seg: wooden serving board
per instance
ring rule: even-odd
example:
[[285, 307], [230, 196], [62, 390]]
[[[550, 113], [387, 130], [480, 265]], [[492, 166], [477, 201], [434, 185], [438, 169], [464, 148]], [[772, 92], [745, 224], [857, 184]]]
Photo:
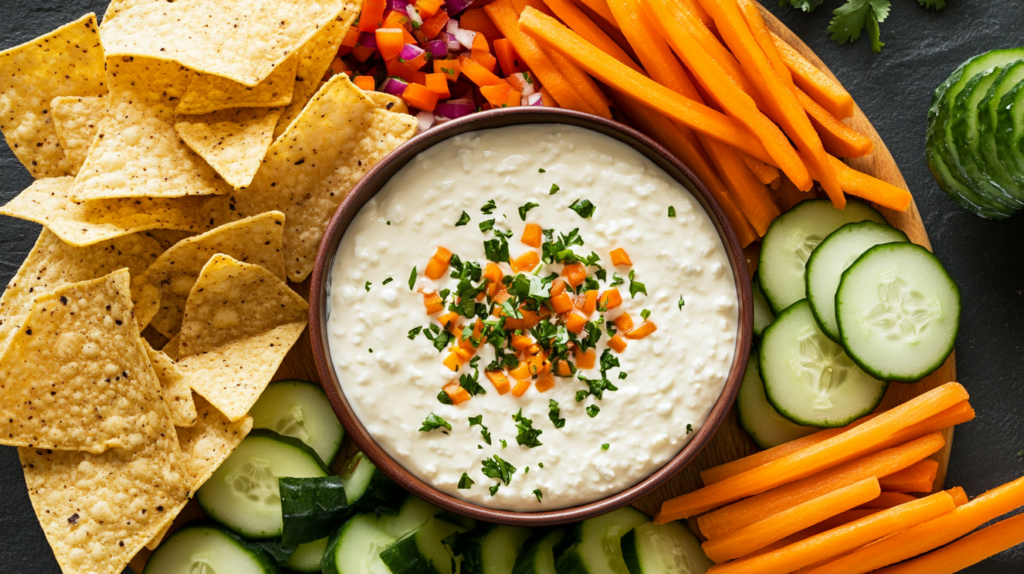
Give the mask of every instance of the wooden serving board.
[[[702, 487], [700, 471], [755, 453], [759, 450], [738, 424], [734, 408], [717, 433], [693, 463], [656, 491], [634, 503], [635, 507], [651, 515], [657, 514], [663, 501]], [[909, 189], [896, 163], [870, 122], [858, 107], [850, 121], [851, 125], [874, 142], [874, 152], [868, 156], [846, 161], [852, 167], [903, 189]], [[936, 373], [915, 384], [892, 383], [879, 409], [888, 409], [947, 382], [956, 380], [954, 353]], [[320, 382], [313, 358], [308, 329], [290, 351], [275, 375], [274, 380], [297, 379]], [[916, 204], [912, 203], [909, 209], [902, 213], [879, 207], [889, 223], [905, 232], [913, 242], [932, 249]], [[762, 12], [769, 28], [820, 69], [838, 82], [838, 80], [811, 49], [769, 12], [762, 7]], [[946, 447], [932, 457], [941, 463], [934, 489], [942, 490], [954, 433], [951, 427], [945, 431]], [[191, 501], [175, 521], [170, 532], [187, 523], [205, 516], [195, 501]], [[136, 573], [141, 572], [151, 553], [144, 548], [129, 565]], [[341, 461], [357, 450], [347, 437], [332, 470], [336, 472]], [[756, 244], [746, 250], [749, 269], [753, 271], [756, 267], [758, 249]], [[310, 284], [308, 280], [291, 286], [308, 300]]]

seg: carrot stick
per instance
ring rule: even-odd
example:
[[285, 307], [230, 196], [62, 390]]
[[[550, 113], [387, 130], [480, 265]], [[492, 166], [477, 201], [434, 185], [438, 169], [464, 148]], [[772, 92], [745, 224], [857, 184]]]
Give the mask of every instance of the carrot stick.
[[838, 157], [861, 157], [873, 152], [873, 142], [833, 115], [801, 90], [795, 88], [796, 97], [809, 117], [812, 125], [818, 133], [827, 152]]
[[[903, 469], [937, 452], [946, 444], [940, 433], [935, 433], [906, 444], [865, 457], [788, 484], [720, 509], [700, 517], [698, 522], [701, 532], [710, 539], [721, 537], [750, 524], [764, 519], [793, 506], [869, 477], [883, 477]], [[728, 483], [728, 479], [717, 484]]]
[[603, 0], [580, 0], [580, 2], [602, 18], [606, 22], [613, 27], [618, 30], [620, 26], [613, 15], [607, 3]]
[[612, 119], [612, 114], [608, 102], [608, 98], [590, 76], [556, 51], [549, 49], [541, 48], [544, 53], [555, 66], [569, 84], [597, 114], [607, 119]]
[[689, 32], [675, 21], [664, 6], [664, 0], [647, 0], [654, 13], [650, 19], [663, 27], [668, 42], [686, 66], [726, 113], [745, 125], [759, 138], [771, 155], [771, 163], [778, 166], [802, 189], [810, 189], [812, 183], [807, 168], [797, 155], [782, 130], [758, 109], [756, 103], [724, 74], [721, 69]]
[[707, 541], [702, 546], [708, 557], [717, 563], [743, 557], [761, 548], [842, 513], [879, 496], [881, 492], [878, 479], [872, 477], [863, 480], [798, 505], [725, 536]]
[[[817, 171], [818, 179], [837, 209], [845, 208], [845, 198], [834, 170], [828, 160], [820, 139], [788, 85], [778, 76], [764, 52], [760, 47], [741, 13], [735, 0], [700, 0], [701, 4], [713, 19], [726, 44], [737, 58], [765, 101], [771, 116], [794, 142], [806, 161]], [[800, 189], [804, 189], [801, 181], [790, 176]]]
[[691, 14], [700, 21], [703, 25], [709, 29], [714, 26], [713, 20], [699, 3], [695, 0], [680, 0], [680, 5], [686, 9]]
[[957, 506], [961, 506], [968, 503], [969, 499], [966, 494], [966, 493], [962, 487], [954, 487], [945, 491], [953, 498]]
[[757, 177], [764, 185], [769, 185], [779, 179], [780, 173], [777, 168], [760, 161], [745, 154], [741, 154], [741, 158], [747, 166]]
[[623, 92], [658, 112], [681, 122], [696, 131], [704, 133], [763, 161], [773, 162], [765, 147], [740, 124], [721, 113], [683, 97], [660, 85], [599, 50], [553, 19], [545, 16], [538, 11], [527, 8], [520, 19], [518, 26], [541, 44], [556, 49], [574, 63], [605, 84]]
[[938, 518], [922, 523], [874, 544], [869, 548], [862, 549], [813, 570], [813, 574], [862, 574], [903, 561], [948, 544], [992, 520], [1024, 505], [1024, 476], [988, 492]]
[[[876, 498], [857, 507], [863, 509], [868, 509], [889, 508], [915, 500], [917, 497], [908, 494], [895, 492], [883, 492]], [[951, 493], [955, 502], [958, 498]]]
[[584, 39], [606, 54], [611, 56], [636, 72], [642, 73], [641, 69], [619, 45], [577, 7], [568, 0], [543, 0], [547, 5], [567, 27], [578, 34]]
[[759, 235], [763, 236], [774, 219], [782, 213], [771, 199], [765, 186], [747, 166], [738, 154], [716, 141], [709, 141], [709, 154], [719, 173], [736, 198], [744, 213]]
[[943, 491], [925, 498], [883, 511], [795, 543], [779, 550], [752, 558], [738, 560], [711, 568], [708, 574], [788, 574], [796, 570], [856, 549], [894, 533], [948, 513], [956, 507], [952, 498]]
[[907, 562], [878, 571], [879, 574], [953, 574], [1024, 542], [1024, 515], [1018, 515], [983, 529], [934, 552]]
[[851, 168], [836, 158], [830, 156], [829, 160], [833, 167], [843, 190], [847, 193], [897, 211], [907, 211], [913, 198], [910, 192], [858, 171]]
[[808, 61], [787, 43], [776, 35], [772, 34], [773, 39], [784, 62], [791, 72], [795, 84], [816, 102], [838, 118], [848, 118], [854, 114], [854, 101], [851, 95], [840, 85]]
[[594, 111], [566, 80], [533, 39], [521, 32], [518, 27], [518, 15], [509, 0], [499, 0], [484, 7], [485, 11], [502, 34], [511, 42], [517, 53], [537, 77], [548, 92], [557, 102], [559, 106], [588, 113], [594, 113]]
[[937, 475], [939, 464], [937, 460], [927, 459], [914, 464], [910, 467], [881, 479], [882, 487], [888, 492], [931, 492]]

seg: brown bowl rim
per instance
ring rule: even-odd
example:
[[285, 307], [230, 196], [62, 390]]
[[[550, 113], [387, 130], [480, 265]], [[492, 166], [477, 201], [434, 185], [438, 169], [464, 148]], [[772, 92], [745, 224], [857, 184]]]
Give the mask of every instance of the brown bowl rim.
[[[370, 170], [342, 202], [329, 222], [320, 244], [311, 278], [309, 314], [309, 330], [313, 354], [322, 387], [348, 434], [363, 453], [387, 476], [415, 495], [443, 509], [483, 521], [520, 526], [550, 526], [579, 521], [620, 508], [655, 490], [691, 463], [707, 445], [726, 418], [739, 390], [748, 360], [752, 338], [752, 291], [744, 254], [733, 229], [721, 208], [702, 181], [685, 165], [652, 139], [630, 127], [600, 117], [564, 109], [519, 107], [482, 112], [451, 121], [417, 135], [397, 148]], [[739, 295], [739, 321], [734, 360], [721, 394], [704, 423], [690, 442], [662, 467], [632, 486], [605, 498], [578, 506], [539, 512], [521, 512], [488, 508], [445, 494], [421, 480], [398, 463], [378, 445], [356, 416], [344, 395], [327, 351], [326, 334], [326, 289], [335, 252], [350, 222], [367, 201], [400, 169], [422, 151], [440, 142], [463, 133], [513, 125], [546, 123], [573, 125], [601, 133], [626, 144], [640, 152], [690, 191], [710, 215], [726, 247]]]

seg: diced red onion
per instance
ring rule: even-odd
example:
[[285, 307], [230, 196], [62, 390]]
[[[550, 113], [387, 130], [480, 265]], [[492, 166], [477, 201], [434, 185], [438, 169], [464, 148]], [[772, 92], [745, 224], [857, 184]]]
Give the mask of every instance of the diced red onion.
[[467, 50], [471, 50], [477, 32], [463, 29], [459, 29], [453, 33], [458, 42]]
[[402, 49], [399, 55], [400, 58], [407, 61], [414, 60], [426, 51], [422, 48], [413, 44], [405, 44]]
[[437, 126], [441, 125], [450, 121], [452, 121], [448, 118], [442, 117], [435, 114], [435, 120], [434, 125]]
[[420, 111], [416, 116], [418, 123], [418, 132], [421, 132], [425, 131], [434, 125], [435, 121], [435, 114], [428, 111]]
[[474, 0], [445, 0], [445, 6], [449, 16], [455, 16], [470, 7], [474, 2]]
[[535, 93], [524, 97], [524, 105], [531, 106], [537, 106], [544, 107], [543, 99], [540, 93]]
[[529, 72], [520, 72], [510, 76], [511, 83], [519, 90], [524, 97], [536, 93], [536, 85], [532, 77]]
[[423, 20], [415, 6], [409, 3], [405, 10], [406, 14], [409, 16], [410, 20], [414, 23], [415, 27], [421, 26], [423, 24]]
[[396, 96], [402, 96], [408, 84], [407, 82], [399, 78], [393, 77], [388, 77], [381, 86], [381, 91]]
[[476, 105], [472, 100], [466, 99], [460, 99], [458, 100], [451, 100], [444, 102], [440, 102], [436, 105], [434, 113], [439, 116], [449, 119], [456, 119], [476, 112]]
[[407, 6], [409, 6], [409, 2], [406, 0], [387, 0], [386, 4], [386, 8], [385, 13], [389, 10], [394, 10], [402, 12], [406, 11]]
[[462, 47], [454, 35], [447, 32], [442, 32], [437, 39], [445, 41], [447, 46], [447, 50], [452, 52], [456, 52], [460, 51]]
[[361, 32], [358, 37], [358, 45], [370, 48], [377, 49], [377, 43], [375, 34], [371, 32]]
[[431, 40], [426, 43], [426, 48], [434, 58], [446, 58], [448, 51], [448, 47], [447, 42], [440, 40]]
[[446, 24], [445, 31], [450, 34], [454, 34], [460, 28], [458, 20], [454, 19], [449, 19]]

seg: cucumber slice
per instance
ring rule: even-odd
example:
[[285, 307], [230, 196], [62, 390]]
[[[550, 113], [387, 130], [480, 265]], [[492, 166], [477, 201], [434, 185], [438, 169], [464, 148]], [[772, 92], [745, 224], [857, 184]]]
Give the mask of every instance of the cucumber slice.
[[756, 336], [760, 337], [767, 326], [773, 321], [775, 317], [761, 290], [758, 278], [756, 274], [752, 282], [753, 306], [753, 331]]
[[842, 348], [823, 334], [815, 321], [808, 302], [801, 300], [785, 310], [765, 332], [758, 355], [761, 376], [765, 386], [766, 398], [775, 410], [792, 421], [802, 425], [826, 428], [842, 427], [873, 411], [881, 401], [889, 384], [873, 378], [858, 367]]
[[759, 448], [768, 449], [817, 432], [817, 428], [799, 425], [780, 415], [767, 400], [760, 375], [756, 348], [750, 356], [736, 403], [739, 425], [748, 433]]
[[250, 433], [198, 491], [196, 497], [200, 505], [209, 516], [230, 529], [246, 537], [257, 539], [281, 537], [283, 526], [278, 478], [283, 476], [301, 478], [326, 476], [327, 472], [314, 452], [299, 441], [260, 429]]
[[893, 243], [872, 247], [844, 272], [836, 297], [836, 312], [843, 344], [852, 359], [866, 371], [877, 377], [902, 382], [915, 382], [926, 376], [943, 364], [952, 351], [958, 330], [961, 305], [959, 288], [936, 257], [923, 247], [909, 243]]
[[160, 545], [147, 562], [142, 574], [220, 573], [245, 574], [278, 574], [280, 571], [273, 559], [257, 546], [248, 542], [220, 526], [203, 522], [191, 524], [178, 530]]
[[839, 329], [835, 317], [835, 294], [838, 288], [842, 274], [856, 259], [868, 249], [878, 244], [909, 241], [905, 233], [890, 226], [871, 222], [858, 222], [844, 225], [828, 236], [815, 250], [807, 262], [806, 283], [807, 297], [816, 320], [824, 333], [834, 341], [839, 342]]
[[663, 525], [651, 523], [640, 525], [626, 534], [621, 541], [622, 554], [630, 574], [704, 574], [715, 564], [705, 554], [698, 539], [680, 522], [671, 522]]
[[551, 529], [535, 530], [523, 546], [512, 570], [512, 574], [556, 574], [554, 548], [565, 536], [565, 528], [555, 528]]
[[1019, 182], [1024, 176], [1024, 151], [1020, 147], [1024, 137], [1024, 82], [1020, 82], [1008, 91], [1001, 99], [998, 107], [996, 128], [995, 132], [997, 156], [1007, 168], [1017, 175]]
[[570, 527], [565, 538], [559, 543], [559, 547], [567, 548], [556, 559], [556, 572], [561, 573], [602, 574], [630, 574], [622, 557], [621, 539], [627, 532], [640, 525], [650, 522], [650, 517], [631, 507], [625, 507], [595, 518], [585, 520]]
[[462, 574], [511, 574], [515, 565], [517, 557], [526, 541], [533, 532], [528, 528], [503, 525], [488, 524], [459, 536], [457, 546], [463, 557]]
[[995, 134], [998, 117], [998, 107], [1004, 95], [1024, 80], [1024, 61], [1019, 61], [1006, 67], [985, 96], [978, 108], [979, 150], [983, 164], [988, 172], [999, 185], [1019, 199], [1024, 200], [1024, 172], [1012, 170], [999, 159]]
[[324, 538], [319, 540], [299, 545], [291, 555], [287, 562], [285, 563], [285, 567], [291, 570], [302, 573], [313, 573], [321, 571], [321, 562], [330, 538]]
[[412, 495], [406, 495], [396, 515], [381, 515], [379, 521], [379, 527], [385, 532], [391, 535], [396, 540], [409, 534], [424, 524], [432, 517], [442, 512], [440, 509]]
[[340, 449], [344, 436], [344, 429], [334, 412], [326, 395], [319, 385], [311, 382], [295, 380], [289, 380], [270, 383], [248, 413], [253, 419], [253, 428], [272, 430], [282, 435], [297, 438], [313, 448], [327, 465], [331, 463]]
[[380, 528], [377, 516], [370, 514], [357, 514], [348, 520], [336, 533], [332, 535], [324, 552], [321, 566], [324, 574], [391, 574], [391, 572], [381, 559], [380, 554], [395, 542], [396, 538]]
[[390, 514], [397, 513], [399, 507], [405, 499], [406, 493], [401, 487], [385, 475], [362, 453], [358, 452], [347, 460], [340, 475], [348, 498], [349, 506], [359, 511]]
[[1006, 219], [1012, 215], [1013, 211], [1003, 207], [994, 207], [978, 195], [968, 186], [960, 182], [953, 177], [951, 170], [939, 153], [936, 145], [929, 139], [926, 143], [926, 160], [935, 180], [943, 192], [952, 200], [966, 210], [984, 218], [996, 220]]
[[454, 558], [443, 541], [454, 533], [465, 532], [466, 529], [459, 525], [436, 516], [431, 518], [414, 532], [396, 542], [380, 554], [380, 558], [393, 574], [453, 574], [453, 566]]
[[301, 544], [309, 543], [326, 537], [351, 514], [341, 478], [334, 476], [312, 478], [297, 478], [283, 477], [279, 479], [279, 484], [283, 522], [282, 545], [286, 547], [295, 547]]
[[296, 550], [295, 547], [284, 547], [281, 543], [281, 538], [275, 538], [273, 539], [253, 540], [249, 542], [257, 545], [271, 557], [274, 559], [278, 566], [283, 567], [286, 565], [292, 554]]
[[805, 265], [813, 250], [831, 233], [846, 223], [869, 220], [885, 224], [885, 218], [876, 210], [865, 203], [851, 200], [843, 211], [835, 209], [827, 198], [803, 201], [773, 221], [762, 240], [758, 271], [761, 289], [775, 316], [797, 301], [805, 298]]

